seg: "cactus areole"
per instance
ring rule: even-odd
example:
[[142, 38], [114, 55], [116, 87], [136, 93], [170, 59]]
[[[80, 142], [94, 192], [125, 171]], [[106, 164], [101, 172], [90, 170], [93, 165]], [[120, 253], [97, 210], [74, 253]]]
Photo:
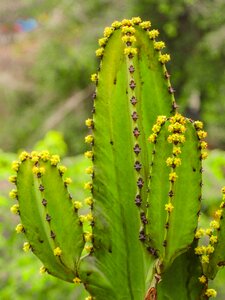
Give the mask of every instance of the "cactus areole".
[[[86, 199], [74, 199], [67, 190], [72, 179], [64, 177], [65, 167], [60, 164], [60, 158], [46, 151], [29, 153], [23, 152], [20, 156], [19, 161], [13, 162], [13, 170], [17, 173], [9, 178], [17, 187], [9, 193], [16, 202], [10, 210], [20, 216], [21, 222], [16, 228], [16, 232], [24, 234], [28, 241], [24, 243], [23, 251], [31, 251], [43, 262], [40, 273], [47, 273], [77, 285], [82, 284], [90, 295], [85, 300], [189, 300], [206, 299], [216, 296], [216, 291], [209, 287], [208, 281], [216, 276], [217, 271], [225, 262], [225, 221], [222, 217], [225, 204], [222, 203], [208, 229], [197, 228], [201, 208], [202, 170], [202, 160], [207, 157], [207, 144], [204, 140], [206, 136], [202, 122], [189, 119], [178, 113], [169, 74], [165, 64], [170, 61], [170, 55], [164, 52], [165, 43], [159, 39], [159, 31], [151, 27], [151, 22], [136, 17], [129, 20], [115, 21], [111, 26], [105, 28], [104, 35], [99, 41], [100, 48], [95, 51], [100, 60], [99, 72], [90, 76], [96, 87], [93, 97], [93, 116], [85, 121], [90, 131], [84, 141], [91, 146], [85, 153], [86, 158], [90, 160], [90, 166], [85, 170], [91, 179], [83, 185], [87, 195]], [[208, 236], [208, 245], [203, 245], [200, 241], [200, 237]], [[225, 198], [225, 189], [222, 189], [223, 199]]]

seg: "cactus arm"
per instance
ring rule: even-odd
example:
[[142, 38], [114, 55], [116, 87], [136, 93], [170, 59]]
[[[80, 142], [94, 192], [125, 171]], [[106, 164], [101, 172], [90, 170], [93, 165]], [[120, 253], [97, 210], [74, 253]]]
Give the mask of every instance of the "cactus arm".
[[38, 178], [33, 169], [37, 167], [37, 163], [32, 162], [29, 157], [20, 164], [17, 176], [17, 182], [19, 209], [20, 216], [25, 234], [29, 242], [30, 247], [34, 254], [42, 261], [47, 272], [66, 281], [73, 282], [73, 280], [78, 274], [78, 262], [84, 245], [82, 228], [79, 223], [78, 215], [75, 211], [67, 189], [56, 166], [52, 166], [50, 161], [43, 161], [39, 159], [38, 164], [38, 168], [42, 168], [44, 173]]
[[[201, 191], [201, 150], [199, 146], [199, 139], [193, 124], [188, 120], [182, 119], [185, 124], [176, 125], [182, 127], [185, 133], [180, 133], [180, 137], [185, 137], [185, 141], [179, 142], [167, 142], [176, 134], [170, 131], [173, 125], [172, 120], [181, 115], [176, 115], [163, 124], [160, 132], [150, 137], [155, 142], [153, 165], [151, 171], [149, 202], [148, 215], [151, 221], [146, 227], [152, 241], [152, 247], [155, 248], [163, 262], [164, 268], [167, 268], [177, 256], [187, 249], [188, 245], [192, 243], [197, 224], [200, 207]], [[177, 164], [168, 162], [168, 158], [177, 159]], [[164, 149], [164, 151], [159, 150]]]
[[193, 242], [191, 248], [186, 252], [177, 257], [167, 271], [163, 274], [161, 282], [157, 285], [157, 300], [191, 300], [195, 300], [200, 299], [199, 295], [201, 295], [203, 287], [199, 280], [202, 273], [201, 266], [200, 262], [198, 258], [194, 253], [196, 242]]
[[214, 251], [210, 254], [209, 259], [209, 264], [203, 264], [204, 268], [205, 274], [208, 278], [213, 279], [214, 279], [217, 273], [220, 269], [222, 267], [225, 265], [225, 251], [224, 253], [225, 245], [225, 219], [224, 215], [225, 201], [224, 203], [225, 197], [225, 186], [222, 190], [223, 196], [223, 200], [220, 205], [220, 208], [216, 211], [214, 215], [214, 219], [211, 223], [211, 233], [209, 239], [209, 246], [213, 247]]
[[[171, 97], [167, 89], [167, 82], [164, 76], [164, 69], [159, 60], [159, 53], [153, 49], [153, 42], [148, 36], [148, 32], [136, 26], [132, 27], [136, 30], [134, 35], [136, 40], [134, 46], [137, 50], [138, 54], [128, 58], [124, 53], [126, 46], [122, 40], [124, 36], [124, 27], [114, 30], [105, 46], [99, 73], [94, 76], [97, 86], [94, 96], [93, 135], [94, 170], [92, 191], [94, 200], [93, 209], [94, 222], [93, 231], [93, 252], [81, 262], [81, 266], [88, 274], [88, 268], [86, 262], [93, 262], [92, 271], [87, 277], [83, 272], [83, 280], [88, 290], [99, 299], [106, 299], [99, 286], [102, 281], [104, 288], [108, 290], [110, 299], [143, 299], [146, 293], [147, 287], [146, 279], [149, 271], [149, 267], [154, 259], [145, 249], [139, 240], [139, 231], [142, 226], [140, 218], [140, 213], [146, 210], [147, 185], [149, 168], [149, 162], [151, 157], [150, 146], [146, 146], [147, 135], [159, 110], [166, 115], [172, 110]], [[142, 206], [139, 211], [135, 206], [135, 199], [137, 191], [142, 195]], [[140, 161], [143, 167], [140, 171], [134, 172], [134, 165], [136, 160]], [[143, 181], [144, 186], [137, 187], [137, 182], [140, 177]], [[141, 153], [134, 153], [135, 144], [139, 146]], [[138, 120], [131, 117], [134, 111], [138, 114]], [[132, 96], [136, 99], [137, 103], [131, 104]], [[159, 86], [155, 83], [159, 78]], [[164, 89], [161, 96], [159, 91]], [[137, 136], [134, 129], [138, 129]], [[144, 51], [139, 49], [144, 46]], [[133, 66], [134, 71], [130, 71]], [[132, 84], [137, 84], [133, 88]], [[155, 106], [159, 107], [154, 110]]]

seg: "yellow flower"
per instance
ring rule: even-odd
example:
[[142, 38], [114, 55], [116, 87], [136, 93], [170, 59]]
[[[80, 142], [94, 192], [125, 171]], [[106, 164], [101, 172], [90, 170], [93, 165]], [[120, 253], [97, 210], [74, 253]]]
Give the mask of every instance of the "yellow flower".
[[93, 246], [89, 245], [87, 245], [86, 244], [85, 249], [88, 253], [91, 253], [93, 249]]
[[62, 252], [62, 250], [58, 247], [56, 248], [55, 248], [53, 252], [54, 254], [54, 256], [61, 256]]
[[123, 27], [122, 28], [122, 33], [125, 34], [130, 33], [128, 34], [134, 35], [134, 34], [136, 31], [134, 27], [130, 26], [125, 26]]
[[202, 263], [209, 263], [209, 255], [202, 255], [201, 260]]
[[138, 25], [142, 28], [145, 29], [149, 29], [151, 26], [151, 22], [149, 21], [145, 21], [143, 22], [142, 22]]
[[25, 242], [23, 245], [23, 251], [26, 252], [30, 251], [31, 250], [31, 246], [29, 242]]
[[225, 194], [225, 188], [224, 186], [221, 190], [222, 194]]
[[94, 219], [93, 215], [91, 214], [93, 213], [88, 213], [86, 216], [87, 221], [88, 221], [92, 222]]
[[45, 172], [45, 168], [43, 167], [38, 167], [34, 166], [32, 169], [32, 172], [36, 175], [43, 175]]
[[220, 227], [220, 225], [218, 221], [214, 220], [210, 222], [210, 227], [214, 229], [219, 229]]
[[207, 144], [205, 141], [200, 141], [199, 145], [201, 149], [206, 149], [208, 145]]
[[156, 29], [154, 29], [148, 32], [148, 34], [150, 39], [154, 39], [159, 36], [159, 31]]
[[91, 181], [84, 184], [84, 189], [89, 190], [91, 190], [93, 187], [93, 185]]
[[98, 40], [98, 42], [100, 47], [104, 47], [106, 44], [108, 40], [108, 38], [106, 37], [104, 37]]
[[220, 219], [222, 215], [223, 211], [224, 210], [220, 209], [215, 212], [215, 217], [216, 219]]
[[122, 23], [118, 21], [114, 21], [111, 25], [113, 28], [118, 29], [121, 27]]
[[88, 118], [85, 122], [85, 123], [88, 128], [92, 128], [93, 126], [93, 119]]
[[207, 228], [205, 231], [206, 235], [211, 236], [212, 234], [212, 229], [211, 228]]
[[173, 211], [174, 207], [172, 204], [173, 203], [167, 203], [169, 204], [165, 204], [165, 210], [169, 212], [169, 213]]
[[24, 151], [20, 154], [19, 158], [22, 162], [26, 160], [30, 157], [29, 153], [25, 151]]
[[15, 175], [11, 176], [8, 178], [8, 181], [15, 184], [17, 181], [17, 176]]
[[93, 297], [91, 296], [89, 296], [84, 299], [86, 300], [93, 300]]
[[186, 131], [186, 127], [178, 122], [176, 122], [174, 123], [169, 125], [168, 127], [168, 131], [171, 132], [180, 133], [184, 133]]
[[76, 284], [80, 284], [81, 283], [81, 279], [77, 277], [76, 276], [73, 280], [74, 283]]
[[161, 125], [165, 123], [167, 119], [167, 117], [165, 116], [158, 116], [157, 119], [156, 123], [159, 125]]
[[122, 41], [125, 43], [129, 42], [132, 43], [136, 42], [136, 37], [131, 35], [131, 36], [126, 35], [122, 37]]
[[14, 189], [9, 192], [9, 197], [12, 199], [16, 199], [18, 195], [18, 193], [16, 189]]
[[47, 272], [47, 269], [43, 266], [39, 268], [41, 269], [39, 270], [41, 275], [42, 274], [43, 274]]
[[201, 159], [203, 160], [207, 158], [208, 156], [208, 152], [206, 151], [201, 151]]
[[84, 233], [85, 242], [91, 242], [93, 237], [93, 234], [89, 232], [85, 232], [87, 233]]
[[91, 206], [93, 203], [93, 198], [91, 197], [87, 197], [88, 198], [85, 198], [84, 202], [86, 203], [84, 204]]
[[114, 31], [114, 28], [110, 27], [106, 27], [104, 30], [104, 37], [108, 37], [107, 38], [111, 36], [111, 35]]
[[214, 251], [214, 247], [212, 245], [208, 245], [206, 248], [206, 253], [209, 254], [213, 253]]
[[79, 217], [79, 221], [82, 223], [84, 223], [87, 219], [86, 215], [80, 215]]
[[202, 283], [203, 284], [207, 282], [207, 278], [203, 275], [202, 276], [198, 278], [201, 284]]
[[121, 23], [122, 26], [132, 26], [133, 24], [132, 25], [132, 20], [127, 19], [123, 19]]
[[195, 120], [194, 125], [197, 130], [199, 130], [203, 129], [203, 123], [200, 121], [196, 121]]
[[166, 161], [167, 166], [173, 167], [177, 167], [181, 165], [181, 159], [176, 157], [168, 157]]
[[132, 19], [132, 23], [135, 25], [137, 25], [141, 23], [142, 21], [140, 17], [133, 17]]
[[82, 208], [82, 203], [79, 201], [75, 201], [74, 200], [73, 205], [75, 209], [79, 209]]
[[44, 161], [46, 161], [50, 159], [50, 155], [49, 151], [45, 150], [43, 151], [41, 151], [40, 154], [40, 158]]
[[198, 134], [199, 139], [203, 139], [206, 138], [207, 134], [208, 133], [202, 130], [198, 130], [200, 131], [197, 131], [197, 136]]
[[174, 144], [180, 143], [184, 143], [185, 141], [185, 136], [181, 134], [177, 133], [171, 135], [169, 135], [167, 139], [169, 143], [176, 143]]
[[98, 49], [95, 51], [97, 57], [102, 57], [104, 53], [104, 48], [102, 47]]
[[202, 237], [203, 235], [204, 237], [205, 231], [205, 230], [201, 228], [200, 228], [196, 231], [195, 236], [195, 238], [198, 239]]
[[95, 73], [91, 75], [91, 81], [93, 82], [97, 82], [98, 80], [98, 75], [99, 74]]
[[160, 131], [161, 127], [160, 125], [156, 124], [154, 126], [153, 124], [152, 130], [154, 133], [158, 133]]
[[13, 161], [12, 164], [12, 170], [16, 171], [17, 172], [19, 170], [20, 162], [16, 161]]
[[89, 143], [89, 144], [93, 142], [94, 140], [94, 139], [93, 135], [87, 135], [85, 138], [85, 143]]
[[137, 48], [127, 47], [125, 48], [124, 49], [124, 54], [127, 55], [132, 55], [133, 56], [137, 54]]
[[19, 204], [14, 204], [10, 209], [10, 211], [14, 214], [19, 214]]
[[18, 224], [15, 229], [16, 233], [21, 233], [25, 231], [24, 226], [22, 224]]
[[163, 49], [164, 47], [165, 49], [165, 43], [162, 41], [157, 41], [159, 42], [155, 42], [153, 43], [154, 49], [159, 50]]
[[195, 254], [197, 255], [201, 255], [205, 252], [205, 248], [207, 247], [203, 246], [198, 246], [193, 250], [195, 250]]
[[60, 175], [62, 175], [66, 172], [67, 168], [64, 166], [59, 166], [58, 169], [60, 173]]
[[154, 133], [150, 135], [148, 139], [149, 142], [154, 143], [156, 142], [157, 138], [157, 134]]
[[210, 236], [209, 240], [211, 244], [214, 244], [218, 242], [218, 237], [214, 235]]
[[178, 176], [175, 172], [171, 172], [169, 175], [169, 179], [171, 182], [175, 182], [178, 177]]
[[178, 155], [181, 154], [181, 148], [179, 147], [173, 147], [173, 153], [174, 155]]
[[169, 54], [160, 54], [159, 57], [159, 63], [160, 61], [163, 65], [164, 64], [170, 61], [171, 58]]
[[60, 157], [57, 155], [52, 155], [50, 161], [52, 166], [56, 166], [60, 161]]
[[205, 293], [206, 296], [209, 297], [216, 297], [217, 295], [217, 293], [215, 289], [207, 289]]
[[94, 171], [93, 166], [89, 166], [91, 167], [86, 168], [85, 173], [88, 174], [93, 174]]
[[72, 179], [68, 177], [64, 179], [64, 185], [66, 185], [66, 186], [72, 183]]
[[93, 151], [86, 151], [84, 154], [85, 157], [89, 158], [93, 158]]

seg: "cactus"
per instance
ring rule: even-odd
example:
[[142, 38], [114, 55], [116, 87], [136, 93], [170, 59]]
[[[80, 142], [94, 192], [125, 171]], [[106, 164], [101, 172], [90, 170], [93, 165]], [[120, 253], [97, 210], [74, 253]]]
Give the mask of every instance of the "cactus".
[[[87, 199], [76, 202], [68, 192], [69, 178], [64, 178], [65, 167], [59, 164], [61, 159], [56, 155], [50, 155], [47, 151], [27, 153], [23, 151], [18, 162], [13, 162], [13, 169], [18, 175], [10, 177], [10, 181], [16, 184], [17, 189], [10, 191], [10, 197], [19, 201], [11, 209], [13, 213], [20, 214], [21, 223], [17, 225], [16, 232], [25, 234], [28, 240], [22, 248], [26, 251], [30, 250], [44, 263], [40, 273], [46, 272], [63, 280], [76, 284], [83, 284], [90, 295], [86, 300], [113, 300], [206, 299], [216, 296], [216, 291], [208, 287], [208, 280], [214, 278], [220, 266], [225, 265], [225, 222], [222, 217], [224, 205], [223, 201], [208, 229], [197, 228], [201, 208], [202, 168], [202, 160], [207, 157], [205, 136], [202, 122], [189, 119], [179, 114], [166, 65], [171, 56], [161, 51], [165, 46], [164, 42], [157, 40], [160, 31], [151, 28], [151, 23], [137, 17], [130, 20], [117, 21], [104, 30], [104, 37], [99, 40], [100, 47], [95, 53], [100, 59], [100, 67], [98, 73], [92, 75], [91, 80], [97, 85], [93, 97], [93, 118], [86, 120], [86, 124], [91, 132], [84, 140], [92, 147], [84, 154], [91, 161], [86, 171], [91, 177], [84, 187], [87, 191]], [[208, 245], [203, 245], [201, 239], [205, 234], [208, 238]]]

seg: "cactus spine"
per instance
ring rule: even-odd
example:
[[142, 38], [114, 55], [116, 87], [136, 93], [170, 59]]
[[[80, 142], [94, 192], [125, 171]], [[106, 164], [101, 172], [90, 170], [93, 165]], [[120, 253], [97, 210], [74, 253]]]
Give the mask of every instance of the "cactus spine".
[[[165, 299], [207, 299], [217, 293], [208, 287], [208, 278], [214, 278], [219, 266], [224, 265], [225, 259], [223, 251], [225, 230], [222, 217], [224, 201], [216, 214], [216, 220], [212, 222], [208, 246], [198, 246], [198, 240], [205, 232], [201, 229], [197, 229], [201, 203], [202, 171], [201, 161], [207, 156], [206, 150], [205, 133], [201, 122], [189, 120], [178, 113], [169, 74], [165, 65], [170, 59], [170, 55], [160, 51], [165, 47], [165, 43], [157, 40], [160, 31], [152, 29], [149, 21], [144, 22], [138, 17], [131, 20], [116, 21], [104, 30], [104, 37], [99, 40], [100, 48], [95, 51], [100, 60], [99, 72], [92, 75], [91, 80], [97, 85], [93, 97], [93, 118], [87, 119], [86, 124], [91, 131], [84, 141], [92, 146], [84, 155], [92, 162], [85, 172], [90, 175], [90, 180], [83, 186], [87, 191], [87, 198], [81, 202], [73, 200], [66, 188], [72, 180], [68, 178], [63, 179], [64, 167], [59, 165], [59, 157], [45, 152], [22, 153], [19, 162], [13, 162], [13, 168], [18, 174], [10, 178], [11, 182], [16, 184], [17, 190], [11, 191], [10, 196], [18, 201], [10, 211], [20, 215], [22, 223], [17, 225], [16, 232], [25, 234], [28, 240], [24, 245], [24, 251], [32, 250], [44, 264], [40, 271], [48, 273], [64, 280], [78, 284], [82, 283], [90, 294], [87, 299], [103, 300], [128, 299], [138, 300]], [[89, 206], [89, 212], [85, 215], [80, 214], [82, 205]]]

